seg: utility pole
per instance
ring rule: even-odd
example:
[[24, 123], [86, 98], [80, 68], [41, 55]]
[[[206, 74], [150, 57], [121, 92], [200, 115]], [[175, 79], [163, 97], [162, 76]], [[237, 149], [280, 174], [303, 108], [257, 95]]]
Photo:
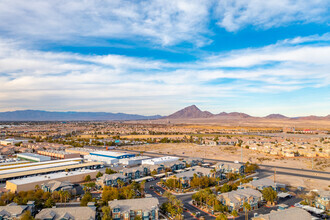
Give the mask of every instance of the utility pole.
[[241, 162], [243, 165], [243, 147], [241, 143]]
[[312, 157], [312, 171], [313, 169], [313, 162], [314, 164], [313, 155]]
[[[274, 168], [274, 184], [276, 185], [276, 168]], [[275, 187], [276, 187], [277, 186], [275, 186]]]

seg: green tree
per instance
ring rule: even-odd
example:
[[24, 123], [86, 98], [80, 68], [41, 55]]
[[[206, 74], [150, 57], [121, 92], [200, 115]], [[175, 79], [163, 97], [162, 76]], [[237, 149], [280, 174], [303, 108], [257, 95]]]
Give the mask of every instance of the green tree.
[[220, 215], [216, 217], [216, 220], [227, 220], [228, 219], [226, 215], [223, 213], [220, 214]]
[[272, 187], [268, 187], [264, 189], [263, 188], [262, 193], [264, 200], [273, 204], [277, 197], [277, 194], [275, 190], [274, 191]]
[[100, 172], [98, 172], [96, 176], [96, 178], [99, 178], [100, 177], [104, 175]]
[[88, 175], [86, 177], [85, 175], [84, 181], [87, 182], [91, 181], [91, 177], [92, 176]]
[[125, 182], [119, 179], [117, 182], [120, 189], [121, 188], [125, 185]]
[[238, 212], [235, 210], [234, 209], [231, 213], [231, 214], [234, 218], [234, 219], [238, 216]]
[[243, 203], [243, 207], [245, 211], [245, 219], [248, 220], [248, 211], [252, 210], [251, 209], [251, 207], [249, 203], [245, 202]]
[[112, 218], [111, 217], [110, 210], [111, 212], [110, 207], [106, 206], [103, 206], [101, 210], [102, 210], [102, 215], [103, 213], [102, 220], [111, 220]]
[[153, 176], [157, 175], [157, 171], [155, 170], [154, 169], [151, 173], [152, 177]]
[[45, 205], [46, 208], [52, 208], [55, 204], [54, 200], [50, 197], [50, 198], [47, 199], [44, 205]]
[[82, 198], [80, 204], [82, 206], [87, 206], [87, 203], [92, 201], [92, 194], [91, 196], [90, 192], [86, 192], [84, 196]]
[[110, 168], [106, 168], [106, 169], [105, 173], [110, 175], [111, 174], [118, 173]]

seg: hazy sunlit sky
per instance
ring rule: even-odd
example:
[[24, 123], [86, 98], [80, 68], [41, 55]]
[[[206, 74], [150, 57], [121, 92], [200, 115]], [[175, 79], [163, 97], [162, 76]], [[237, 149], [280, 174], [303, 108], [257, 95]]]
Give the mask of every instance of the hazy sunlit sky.
[[166, 115], [186, 106], [195, 104], [203, 110], [208, 110], [214, 113], [238, 111], [260, 117], [272, 113], [279, 113], [289, 116], [314, 115], [326, 115], [330, 113], [330, 0], [324, 0], [172, 0], [129, 1], [121, 0], [1, 0], [0, 5], [0, 111], [31, 109], [59, 111], [97, 111], [134, 113], [146, 115], [160, 114]]

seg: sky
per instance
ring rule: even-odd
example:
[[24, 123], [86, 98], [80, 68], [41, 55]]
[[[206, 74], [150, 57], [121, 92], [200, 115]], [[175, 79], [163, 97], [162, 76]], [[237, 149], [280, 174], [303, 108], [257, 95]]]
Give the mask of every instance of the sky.
[[273, 113], [278, 113], [290, 116], [318, 115], [323, 116], [330, 114], [330, 1], [326, 0], [178, 0], [138, 0], [134, 1], [120, 0], [102, 1], [98, 0], [3, 0], [0, 3], [0, 111], [8, 111], [30, 109], [38, 110], [63, 111], [121, 112], [148, 115], [167, 115], [189, 105], [195, 104], [201, 109], [214, 113], [227, 112], [242, 112], [255, 116], [263, 116]]

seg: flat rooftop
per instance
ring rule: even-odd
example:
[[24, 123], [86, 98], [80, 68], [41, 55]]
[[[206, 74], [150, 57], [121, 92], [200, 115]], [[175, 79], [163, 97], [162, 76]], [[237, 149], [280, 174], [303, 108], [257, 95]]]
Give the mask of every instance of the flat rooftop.
[[61, 172], [43, 175], [34, 176], [30, 177], [22, 178], [17, 179], [9, 180], [8, 181], [17, 185], [22, 185], [30, 183], [43, 181], [46, 180], [53, 180], [64, 177], [71, 176], [79, 175], [84, 174], [89, 174], [97, 171], [95, 170], [85, 169], [87, 170], [82, 170], [66, 172]]
[[101, 162], [89, 162], [87, 163], [82, 163], [74, 165], [63, 166], [59, 167], [55, 167], [44, 169], [35, 170], [20, 172], [16, 173], [4, 174], [0, 175], [0, 180], [3, 179], [8, 179], [15, 178], [32, 175], [36, 175], [46, 173], [53, 172], [62, 171], [66, 169], [78, 169], [86, 167], [102, 165], [104, 164]]
[[162, 161], [167, 162], [169, 160], [179, 160], [179, 157], [166, 156], [164, 157], [160, 157], [156, 158], [148, 159], [148, 161], [159, 162], [157, 161]]
[[121, 159], [124, 160], [144, 160], [152, 158], [148, 156], [136, 156], [138, 157], [133, 157]]
[[82, 161], [82, 158], [78, 157], [80, 158], [74, 158], [58, 160], [53, 160], [41, 162], [35, 162], [31, 163], [29, 162], [18, 164], [14, 164], [6, 166], [0, 166], [0, 173], [3, 170], [17, 169], [19, 168], [28, 167], [39, 166], [48, 164], [52, 164], [68, 162], [75, 161]]
[[42, 152], [53, 153], [57, 154], [66, 155], [75, 154], [73, 153], [64, 151], [52, 150], [38, 150], [38, 152]]
[[119, 152], [113, 151], [97, 151], [89, 153], [92, 155], [97, 155], [101, 156], [103, 155], [107, 156], [118, 157], [128, 155], [133, 155], [130, 153]]
[[43, 160], [48, 160], [52, 159], [50, 157], [37, 154], [29, 153], [19, 153], [18, 155], [17, 153], [17, 157], [30, 157], [37, 158]]

